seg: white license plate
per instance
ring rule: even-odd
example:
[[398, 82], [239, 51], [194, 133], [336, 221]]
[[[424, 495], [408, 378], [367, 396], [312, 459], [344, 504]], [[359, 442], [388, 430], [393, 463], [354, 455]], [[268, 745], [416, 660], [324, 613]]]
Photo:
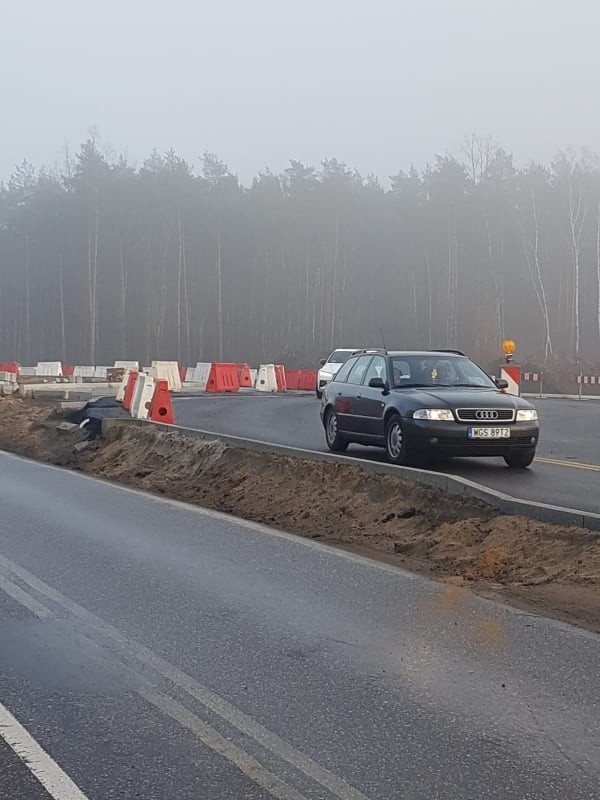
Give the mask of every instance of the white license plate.
[[506, 427], [470, 427], [468, 430], [468, 437], [475, 439], [491, 439], [510, 438], [510, 428]]

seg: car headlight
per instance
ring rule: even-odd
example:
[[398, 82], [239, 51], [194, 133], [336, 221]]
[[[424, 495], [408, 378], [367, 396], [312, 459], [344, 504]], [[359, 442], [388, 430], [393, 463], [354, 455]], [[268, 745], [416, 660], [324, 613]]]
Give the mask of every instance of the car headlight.
[[453, 413], [448, 409], [419, 409], [413, 412], [413, 419], [436, 421], [453, 421], [454, 419]]
[[517, 411], [516, 418], [516, 422], [534, 421], [538, 421], [538, 415], [536, 409], [523, 409]]

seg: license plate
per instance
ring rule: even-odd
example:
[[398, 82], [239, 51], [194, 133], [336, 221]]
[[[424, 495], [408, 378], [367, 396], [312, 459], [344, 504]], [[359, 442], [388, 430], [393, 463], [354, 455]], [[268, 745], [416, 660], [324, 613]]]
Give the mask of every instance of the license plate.
[[510, 438], [510, 428], [506, 427], [470, 427], [468, 430], [468, 437], [475, 439], [493, 439]]

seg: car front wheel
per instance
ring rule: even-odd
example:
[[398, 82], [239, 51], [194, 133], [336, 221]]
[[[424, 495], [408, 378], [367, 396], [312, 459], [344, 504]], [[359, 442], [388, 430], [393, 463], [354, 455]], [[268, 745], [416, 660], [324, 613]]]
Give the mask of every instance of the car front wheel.
[[348, 442], [340, 435], [338, 424], [337, 416], [331, 408], [326, 411], [324, 426], [325, 426], [326, 441], [329, 449], [334, 452], [341, 452], [346, 450], [348, 446]]
[[405, 465], [408, 463], [407, 452], [407, 444], [400, 416], [394, 414], [387, 420], [385, 431], [385, 447], [387, 460], [391, 463], [398, 465]]
[[533, 461], [535, 456], [535, 449], [529, 449], [527, 450], [519, 451], [505, 455], [504, 459], [509, 468], [522, 469], [529, 467]]

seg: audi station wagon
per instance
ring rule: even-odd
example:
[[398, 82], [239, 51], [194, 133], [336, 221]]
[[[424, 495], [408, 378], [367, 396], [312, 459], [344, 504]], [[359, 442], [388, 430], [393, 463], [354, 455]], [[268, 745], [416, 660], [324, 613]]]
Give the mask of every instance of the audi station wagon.
[[538, 415], [533, 405], [524, 399], [506, 393], [507, 382], [493, 379], [467, 356], [457, 351], [407, 351], [364, 350], [354, 352], [324, 388], [321, 403], [321, 417], [328, 447], [333, 451], [344, 451], [351, 442], [385, 448], [387, 459], [393, 464], [408, 465], [429, 460], [433, 457], [502, 457], [511, 468], [527, 468], [533, 461], [539, 437]]

